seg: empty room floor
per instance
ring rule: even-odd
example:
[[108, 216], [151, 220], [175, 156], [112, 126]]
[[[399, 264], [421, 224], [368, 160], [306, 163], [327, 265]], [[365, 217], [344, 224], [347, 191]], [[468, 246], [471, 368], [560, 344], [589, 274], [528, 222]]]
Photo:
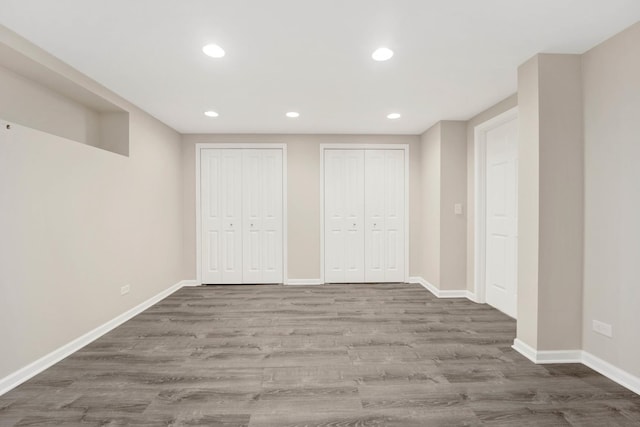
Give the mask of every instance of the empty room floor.
[[475, 304], [465, 299], [437, 299], [419, 285], [395, 284], [362, 284], [307, 287], [279, 286], [207, 286], [183, 289], [0, 398], [0, 425], [131, 426], [249, 426], [253, 427], [314, 426], [455, 426], [472, 425], [537, 426], [613, 426], [640, 425], [640, 397], [582, 365], [535, 365], [511, 349], [516, 327], [514, 320], [486, 305]]

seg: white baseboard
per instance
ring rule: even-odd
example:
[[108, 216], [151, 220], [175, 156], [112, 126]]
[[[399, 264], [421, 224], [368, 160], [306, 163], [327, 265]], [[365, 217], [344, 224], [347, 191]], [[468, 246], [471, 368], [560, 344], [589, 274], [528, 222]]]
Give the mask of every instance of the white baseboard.
[[582, 350], [576, 350], [539, 351], [520, 340], [516, 338], [512, 347], [514, 349], [533, 362], [537, 364], [569, 363], [582, 363]]
[[588, 352], [584, 351], [582, 353], [582, 363], [587, 366], [635, 393], [640, 395], [640, 378], [609, 363]]
[[419, 284], [431, 292], [435, 296], [439, 298], [466, 298], [470, 299], [475, 302], [471, 297], [475, 298], [474, 294], [466, 290], [441, 290], [436, 287], [427, 281], [423, 278], [419, 276], [413, 276], [409, 278], [409, 283]]
[[202, 284], [196, 280], [181, 280], [183, 281], [179, 282], [180, 287], [184, 287], [201, 286]]
[[184, 286], [195, 286], [198, 284], [194, 281], [182, 281], [165, 290], [105, 323], [53, 351], [37, 360], [7, 376], [0, 379], [0, 396], [11, 390], [26, 381], [97, 339], [165, 298]]
[[323, 284], [321, 280], [322, 279], [288, 279], [286, 283], [284, 284], [289, 285], [321, 285]]
[[637, 394], [640, 394], [640, 378], [609, 363], [586, 351], [580, 350], [539, 351], [520, 340], [516, 338], [512, 347], [521, 354], [533, 362], [537, 364], [568, 363], [581, 363]]

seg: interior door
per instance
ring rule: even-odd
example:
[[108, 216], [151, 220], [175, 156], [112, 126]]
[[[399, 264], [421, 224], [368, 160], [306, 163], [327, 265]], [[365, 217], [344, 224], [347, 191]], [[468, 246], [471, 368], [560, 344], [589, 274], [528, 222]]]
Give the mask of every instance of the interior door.
[[365, 238], [364, 244], [365, 256], [365, 282], [384, 282], [386, 266], [386, 229], [385, 225], [386, 215], [386, 189], [385, 150], [365, 150]]
[[385, 224], [384, 245], [384, 268], [385, 274], [384, 281], [389, 282], [405, 282], [405, 276], [405, 205], [405, 162], [403, 150], [385, 150], [385, 167], [384, 172], [385, 176], [384, 189], [385, 198], [384, 213]]
[[405, 200], [404, 150], [380, 150], [372, 149], [365, 152], [365, 282], [403, 282], [405, 278], [404, 258], [405, 246], [404, 242]]
[[283, 283], [283, 201], [282, 150], [274, 149], [245, 149], [243, 153], [243, 258], [244, 264], [243, 283]]
[[325, 245], [325, 282], [333, 283], [364, 282], [364, 150], [324, 150], [324, 167]]
[[517, 186], [518, 162], [517, 141], [518, 135], [517, 120], [513, 120], [488, 131], [486, 135], [486, 264], [485, 272], [486, 302], [514, 318], [517, 314]]
[[228, 149], [206, 149], [201, 151], [201, 204], [202, 248], [201, 259], [203, 283], [226, 283], [233, 284], [242, 282], [242, 234], [241, 230], [242, 210], [241, 190], [242, 176], [242, 150]]

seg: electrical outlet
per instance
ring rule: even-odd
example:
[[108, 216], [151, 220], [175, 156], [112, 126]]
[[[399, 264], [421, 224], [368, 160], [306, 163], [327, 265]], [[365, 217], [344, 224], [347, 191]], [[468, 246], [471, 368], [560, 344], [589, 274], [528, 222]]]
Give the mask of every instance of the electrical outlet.
[[120, 288], [121, 295], [123, 295], [128, 294], [130, 291], [130, 285], [125, 285]]
[[592, 323], [592, 327], [594, 331], [598, 333], [611, 338], [612, 336], [612, 326], [609, 324], [604, 323], [593, 319]]
[[461, 203], [458, 203], [454, 204], [454, 214], [457, 215], [462, 215], [463, 213], [463, 206]]

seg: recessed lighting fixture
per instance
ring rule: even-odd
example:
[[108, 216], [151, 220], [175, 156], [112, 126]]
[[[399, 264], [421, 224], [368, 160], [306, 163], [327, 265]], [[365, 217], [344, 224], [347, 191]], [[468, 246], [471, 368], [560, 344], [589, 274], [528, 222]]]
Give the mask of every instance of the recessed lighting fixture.
[[391, 120], [399, 119], [401, 116], [401, 114], [397, 113], [391, 113], [387, 115], [388, 120], [389, 119], [393, 119]]
[[214, 58], [220, 58], [225, 56], [225, 51], [219, 46], [215, 44], [206, 44], [202, 49], [203, 52], [207, 55]]
[[390, 59], [394, 54], [392, 50], [385, 47], [381, 47], [377, 49], [372, 53], [372, 58], [377, 61], [385, 61]]
[[204, 114], [205, 116], [210, 117], [217, 117], [220, 115], [217, 112], [213, 111], [206, 111]]
[[297, 112], [287, 112], [286, 115], [286, 117], [293, 118], [297, 118], [301, 115]]

